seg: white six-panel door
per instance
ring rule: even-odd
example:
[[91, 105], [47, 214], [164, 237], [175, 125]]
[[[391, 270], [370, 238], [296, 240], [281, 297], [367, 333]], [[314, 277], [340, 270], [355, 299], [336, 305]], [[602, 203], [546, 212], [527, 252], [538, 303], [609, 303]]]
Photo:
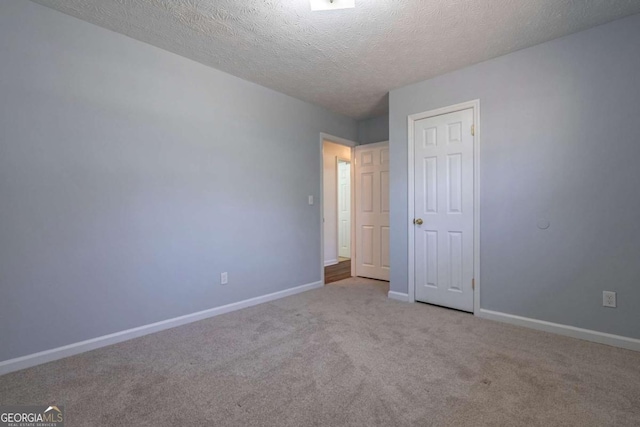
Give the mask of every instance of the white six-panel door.
[[356, 276], [372, 278], [389, 281], [389, 253], [389, 151], [388, 142], [358, 146], [355, 150], [356, 156], [356, 204]]
[[474, 262], [474, 165], [473, 108], [416, 121], [414, 127], [415, 154], [414, 159], [415, 180], [414, 184], [415, 196], [415, 300], [421, 301], [466, 311], [473, 312], [474, 298], [472, 285]]
[[351, 166], [349, 161], [338, 159], [337, 165], [338, 183], [338, 189], [337, 193], [338, 197], [338, 251], [339, 257], [347, 258], [351, 258], [351, 193], [350, 189], [351, 181]]

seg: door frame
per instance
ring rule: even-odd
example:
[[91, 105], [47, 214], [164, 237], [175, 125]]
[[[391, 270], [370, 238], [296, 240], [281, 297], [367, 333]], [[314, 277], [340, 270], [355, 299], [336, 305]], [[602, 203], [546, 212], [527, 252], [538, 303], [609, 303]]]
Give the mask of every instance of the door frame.
[[408, 234], [408, 302], [415, 302], [415, 227], [413, 223], [415, 207], [414, 192], [415, 169], [414, 165], [415, 149], [415, 121], [473, 108], [474, 124], [474, 146], [473, 150], [474, 160], [474, 189], [473, 193], [474, 211], [473, 215], [474, 233], [473, 239], [474, 254], [473, 258], [474, 292], [474, 314], [480, 314], [480, 191], [480, 99], [461, 103], [420, 113], [413, 114], [408, 116], [408, 216], [407, 220]]
[[[322, 132], [319, 135], [320, 173], [320, 179], [319, 183], [320, 189], [319, 194], [320, 220], [320, 264], [321, 280], [323, 287], [325, 282], [324, 267], [324, 163], [323, 146], [325, 141], [349, 147], [351, 150], [351, 204], [351, 220], [353, 225], [355, 218], [355, 167], [354, 169], [355, 148], [358, 144], [357, 142]], [[355, 230], [353, 226], [351, 229], [351, 276], [355, 276]]]
[[[351, 158], [347, 159], [339, 156], [336, 156], [336, 218], [340, 219], [339, 218], [340, 213], [339, 198], [340, 194], [339, 187], [339, 166], [340, 162], [344, 162], [349, 164], [350, 168], [349, 184], [350, 188], [350, 221], [354, 216], [352, 211], [354, 200], [351, 196], [351, 192], [353, 191], [352, 185], [353, 175], [352, 170], [353, 166]], [[340, 229], [339, 224], [336, 230], [336, 236], [338, 261], [340, 257]], [[350, 258], [354, 252], [352, 246], [352, 231], [353, 225], [351, 222], [350, 227]], [[351, 147], [351, 157], [355, 156], [354, 155], [355, 147]]]

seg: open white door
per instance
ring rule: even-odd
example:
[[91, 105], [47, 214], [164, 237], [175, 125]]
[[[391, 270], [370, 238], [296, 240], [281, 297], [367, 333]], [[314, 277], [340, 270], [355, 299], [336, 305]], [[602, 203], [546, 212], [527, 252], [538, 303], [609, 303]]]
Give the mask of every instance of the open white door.
[[415, 261], [415, 300], [472, 312], [474, 308], [473, 280], [474, 266], [474, 138], [473, 134], [474, 110], [471, 108], [415, 121], [414, 128], [415, 153], [414, 158], [415, 179], [414, 184]]
[[355, 168], [356, 172], [356, 201], [355, 205], [356, 213], [356, 275], [358, 276], [388, 281], [390, 272], [389, 247], [389, 151], [388, 142], [358, 146], [355, 150], [356, 156]]
[[338, 197], [338, 253], [340, 258], [351, 258], [351, 168], [350, 160], [337, 158], [337, 163], [338, 187], [337, 191]]

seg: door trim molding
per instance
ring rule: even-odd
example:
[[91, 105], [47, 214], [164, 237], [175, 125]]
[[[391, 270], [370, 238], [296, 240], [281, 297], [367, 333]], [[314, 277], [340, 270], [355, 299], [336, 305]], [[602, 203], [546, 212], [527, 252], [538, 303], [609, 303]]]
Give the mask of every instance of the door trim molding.
[[[324, 270], [325, 263], [324, 256], [324, 163], [323, 146], [325, 141], [330, 142], [349, 147], [351, 148], [351, 164], [354, 165], [355, 148], [358, 144], [354, 141], [320, 132], [319, 137], [320, 177], [319, 190], [320, 226], [320, 273], [321, 282], [324, 286], [325, 279]], [[355, 179], [354, 166], [351, 169], [351, 204], [352, 210], [351, 215], [352, 225], [355, 221], [355, 209], [352, 208], [355, 206]], [[355, 277], [355, 230], [352, 226], [351, 235], [351, 275]]]
[[474, 100], [420, 113], [413, 114], [408, 116], [408, 214], [407, 222], [408, 236], [408, 302], [415, 302], [415, 228], [412, 222], [414, 217], [414, 186], [415, 172], [414, 168], [415, 146], [415, 121], [468, 109], [473, 109], [474, 123], [474, 175], [474, 216], [473, 220], [474, 226], [474, 264], [473, 268], [475, 281], [474, 298], [474, 313], [478, 314], [480, 310], [480, 195], [480, 127], [480, 99]]

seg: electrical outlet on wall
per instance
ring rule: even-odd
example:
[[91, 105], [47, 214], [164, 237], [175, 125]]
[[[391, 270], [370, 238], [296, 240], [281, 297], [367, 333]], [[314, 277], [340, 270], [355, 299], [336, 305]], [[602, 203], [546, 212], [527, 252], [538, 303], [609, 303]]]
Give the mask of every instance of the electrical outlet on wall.
[[608, 307], [616, 308], [616, 292], [608, 291], [603, 291], [603, 306]]
[[222, 272], [220, 276], [220, 281], [221, 285], [229, 284], [228, 283], [228, 273], [226, 272]]

